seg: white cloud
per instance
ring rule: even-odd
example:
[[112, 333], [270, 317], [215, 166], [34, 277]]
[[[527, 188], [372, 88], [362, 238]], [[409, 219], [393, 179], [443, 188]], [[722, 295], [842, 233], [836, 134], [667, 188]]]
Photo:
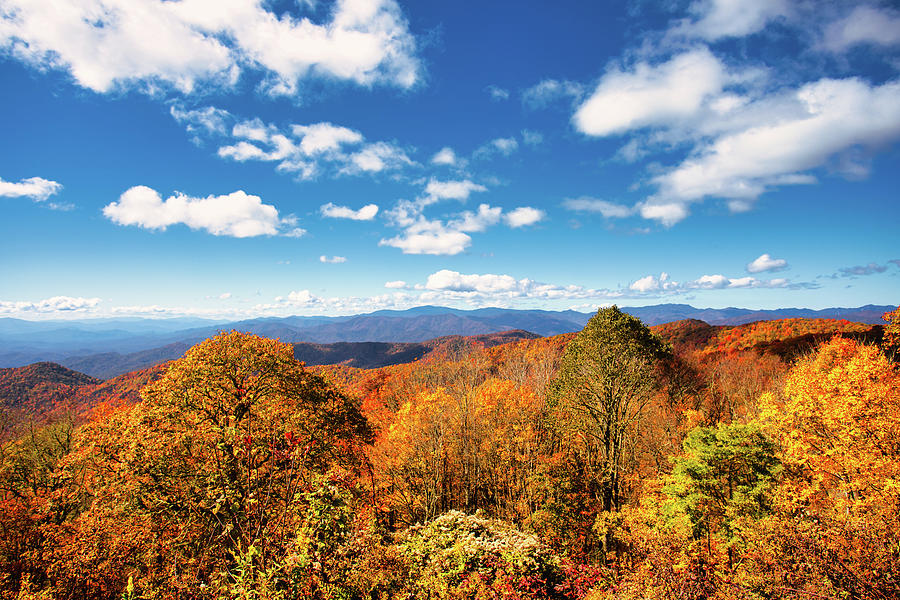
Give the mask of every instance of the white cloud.
[[510, 95], [509, 91], [505, 89], [499, 87], [495, 85], [490, 85], [485, 88], [488, 93], [492, 99], [496, 101], [500, 101], [508, 99]]
[[476, 158], [487, 158], [499, 154], [504, 156], [508, 156], [518, 150], [519, 144], [515, 138], [510, 137], [508, 138], [497, 138], [492, 140], [475, 150], [473, 154]]
[[426, 289], [435, 290], [474, 291], [489, 293], [500, 291], [510, 291], [518, 288], [519, 283], [510, 275], [478, 274], [464, 275], [458, 272], [449, 270], [442, 270], [432, 274], [428, 277], [425, 285]]
[[448, 221], [428, 219], [422, 212], [429, 206], [446, 199], [465, 201], [474, 192], [487, 191], [486, 187], [468, 180], [458, 180], [444, 181], [430, 179], [425, 186], [424, 195], [414, 201], [400, 200], [387, 214], [392, 225], [402, 228], [403, 232], [395, 237], [381, 240], [378, 245], [400, 248], [405, 254], [453, 255], [463, 252], [471, 243], [471, 238], [468, 233], [484, 231], [488, 227], [499, 222], [503, 209], [485, 204], [480, 204], [477, 212], [465, 211]]
[[67, 70], [80, 86], [102, 93], [132, 85], [154, 93], [162, 84], [189, 94], [199, 83], [232, 87], [244, 71], [261, 72], [270, 94], [295, 94], [301, 81], [320, 77], [368, 86], [377, 83], [409, 88], [419, 81], [421, 69], [416, 54], [416, 43], [395, 0], [337, 0], [326, 22], [314, 23], [309, 19], [268, 11], [264, 3], [253, 1], [212, 2], [208, 0], [184, 0], [177, 2], [126, 0], [7, 0], [0, 16], [0, 47], [33, 67]]
[[[301, 290], [297, 291], [291, 291], [286, 299], [288, 303], [295, 305], [303, 305], [307, 306], [312, 305], [321, 304], [322, 298], [314, 295], [308, 290]], [[276, 298], [276, 302], [282, 299]]]
[[677, 202], [669, 202], [657, 203], [648, 201], [639, 205], [639, 210], [640, 214], [643, 218], [658, 221], [666, 227], [670, 227], [687, 217], [689, 213], [686, 204]]
[[573, 122], [577, 130], [590, 136], [608, 136], [639, 128], [672, 123], [695, 114], [707, 99], [719, 93], [727, 79], [724, 65], [705, 47], [679, 54], [663, 64], [638, 63], [631, 71], [612, 69], [605, 74], [591, 96], [574, 113]]
[[291, 291], [287, 296], [276, 297], [272, 303], [260, 304], [253, 307], [251, 314], [297, 314], [298, 311], [313, 310], [320, 314], [325, 313], [354, 314], [383, 309], [402, 309], [418, 305], [418, 299], [405, 292], [395, 292], [369, 297], [323, 297], [317, 296], [308, 290]]
[[217, 297], [221, 300], [227, 300], [231, 298], [232, 294], [228, 292], [226, 292], [221, 294]]
[[228, 111], [211, 106], [195, 109], [188, 109], [179, 104], [172, 104], [170, 108], [170, 113], [175, 120], [186, 127], [187, 132], [197, 135], [202, 134], [208, 134], [226, 135], [229, 123], [233, 118]]
[[342, 256], [334, 256], [330, 257], [323, 255], [319, 257], [320, 262], [324, 263], [335, 264], [339, 264], [347, 262], [347, 258]]
[[460, 214], [459, 218], [447, 224], [449, 228], [457, 231], [469, 233], [474, 232], [483, 232], [490, 226], [497, 224], [500, 220], [502, 212], [501, 207], [492, 207], [487, 204], [480, 204], [477, 213], [469, 211], [465, 211]]
[[626, 294], [621, 291], [597, 290], [575, 285], [557, 285], [538, 282], [527, 278], [517, 279], [507, 274], [463, 274], [456, 271], [444, 269], [431, 274], [424, 285], [416, 284], [415, 289], [420, 290], [417, 301], [427, 303], [452, 304], [460, 302], [473, 306], [504, 306], [516, 301], [527, 300], [554, 301], [578, 299], [580, 300], [619, 298]]
[[628, 289], [639, 294], [659, 294], [665, 292], [675, 292], [681, 289], [680, 283], [671, 280], [668, 273], [664, 272], [657, 276], [650, 275], [637, 279], [628, 286]]
[[367, 172], [372, 174], [388, 170], [397, 170], [405, 166], [413, 165], [413, 162], [402, 149], [392, 144], [384, 142], [376, 142], [366, 146], [361, 150], [351, 155], [347, 164], [341, 169], [341, 173], [356, 174]]
[[579, 83], [568, 81], [561, 81], [553, 79], [546, 79], [527, 89], [522, 94], [522, 102], [527, 106], [535, 109], [544, 107], [552, 103], [560, 100], [580, 98], [584, 92], [583, 86]]
[[336, 205], [330, 202], [320, 207], [320, 212], [324, 217], [349, 219], [360, 221], [368, 221], [374, 219], [380, 209], [376, 204], [368, 204], [357, 210], [353, 210], [348, 207]]
[[634, 213], [634, 209], [630, 207], [623, 205], [599, 199], [588, 197], [579, 197], [581, 198], [569, 199], [564, 200], [563, 205], [566, 209], [577, 212], [588, 212], [599, 213], [606, 218], [622, 218], [630, 216]]
[[[773, 111], [768, 113], [756, 106], [757, 118], [737, 131], [727, 133], [695, 149], [694, 154], [675, 168], [655, 178], [663, 200], [687, 202], [710, 196], [733, 199], [754, 199], [771, 186], [814, 183], [815, 179], [804, 171], [823, 165], [831, 158], [856, 146], [875, 147], [900, 137], [900, 81], [892, 81], [879, 86], [872, 86], [856, 78], [838, 80], [824, 79], [803, 86], [794, 93], [787, 111], [781, 102], [771, 102]], [[747, 203], [737, 203], [736, 208], [745, 209]]]
[[504, 219], [509, 227], [516, 228], [532, 225], [539, 222], [544, 219], [546, 213], [542, 210], [531, 207], [519, 207], [503, 215]]
[[718, 289], [751, 288], [780, 288], [785, 287], [789, 284], [788, 280], [781, 278], [769, 280], [759, 280], [752, 277], [730, 278], [724, 276], [720, 274], [704, 275], [693, 281], [685, 284], [684, 289], [707, 289], [705, 290]]
[[700, 0], [691, 5], [690, 10], [698, 19], [676, 28], [675, 32], [712, 41], [728, 37], [742, 37], [761, 31], [769, 21], [790, 15], [790, 5], [788, 0]]
[[365, 138], [359, 131], [327, 122], [304, 125], [293, 124], [285, 132], [274, 125], [264, 123], [259, 118], [237, 123], [232, 129], [231, 135], [237, 142], [218, 148], [218, 156], [242, 162], [250, 160], [277, 162], [277, 170], [295, 173], [302, 179], [311, 179], [330, 167], [333, 173], [355, 175], [401, 169], [415, 164], [403, 149], [391, 143], [383, 142], [365, 143]]
[[659, 283], [656, 277], [648, 275], [631, 283], [629, 287], [632, 290], [643, 293], [650, 291], [655, 291], [659, 289]]
[[413, 201], [401, 200], [386, 213], [390, 224], [403, 230], [400, 234], [388, 239], [382, 239], [379, 244], [398, 248], [407, 254], [453, 255], [461, 253], [468, 248], [472, 240], [470, 233], [480, 233], [503, 221], [510, 227], [516, 228], [537, 223], [545, 217], [544, 211], [530, 207], [519, 207], [504, 214], [503, 208], [481, 203], [476, 211], [464, 211], [442, 219], [428, 219], [424, 213], [428, 207], [442, 200], [453, 200], [466, 201], [473, 192], [487, 191], [486, 187], [468, 180], [441, 181], [432, 178], [427, 182], [423, 195]]
[[94, 311], [101, 302], [100, 298], [92, 298], [61, 296], [56, 296], [34, 302], [24, 301], [0, 301], [0, 314], [10, 315], [34, 313], [80, 313]]
[[526, 129], [523, 129], [521, 132], [523, 143], [528, 146], [536, 146], [541, 144], [544, 140], [544, 136], [540, 132]]
[[445, 147], [440, 150], [432, 157], [430, 162], [433, 164], [440, 165], [455, 166], [459, 160], [452, 148], [448, 147]]
[[471, 244], [471, 236], [461, 231], [449, 228], [439, 221], [430, 221], [421, 216], [416, 222], [406, 228], [402, 234], [389, 239], [382, 239], [378, 245], [398, 248], [405, 254], [454, 255], [464, 251]]
[[704, 275], [694, 281], [694, 285], [702, 289], [720, 289], [728, 286], [729, 282], [729, 279], [720, 274], [716, 274], [714, 275]]
[[363, 135], [357, 131], [341, 126], [336, 126], [327, 122], [308, 125], [292, 125], [292, 134], [301, 140], [299, 146], [301, 152], [308, 156], [337, 151], [345, 144], [357, 144], [363, 142]]
[[51, 196], [59, 192], [63, 187], [60, 183], [39, 177], [30, 177], [17, 182], [8, 182], [0, 178], [0, 197], [26, 197], [36, 201], [45, 201]]
[[472, 192], [482, 192], [487, 191], [486, 187], [468, 180], [460, 180], [442, 181], [430, 179], [427, 184], [425, 189], [425, 193], [430, 199], [437, 200], [444, 200], [448, 199], [464, 201], [468, 199]]
[[782, 270], [787, 268], [787, 261], [784, 259], [773, 259], [768, 253], [764, 253], [754, 260], [746, 265], [746, 270], [750, 273], [757, 273], [761, 272]]
[[[615, 156], [630, 163], [666, 152], [680, 157], [669, 167], [657, 159], [650, 165], [651, 173], [634, 185], [655, 187], [632, 210], [669, 228], [690, 215], [690, 205], [711, 198], [721, 199], [732, 213], [750, 211], [761, 194], [779, 186], [815, 184], [818, 180], [814, 170], [825, 167], [852, 180], [868, 176], [871, 155], [900, 138], [900, 79], [874, 84], [857, 77], [826, 79], [785, 85], [786, 78], [776, 79], [776, 67], [750, 66], [740, 57], [725, 61], [727, 48], [716, 47], [722, 58], [695, 40], [711, 41], [754, 34], [778, 19], [788, 26], [800, 27], [808, 40], [819, 29], [821, 22], [842, 11], [845, 17], [826, 28], [823, 46], [838, 51], [863, 43], [890, 47], [900, 43], [900, 11], [872, 6], [838, 7], [810, 14], [810, 8], [780, 0], [701, 0], [691, 4], [692, 19], [679, 21], [659, 38], [660, 43], [649, 41], [628, 55], [642, 58], [629, 66], [611, 65], [587, 99], [573, 112], [572, 122], [577, 131], [596, 137], [631, 134]], [[597, 212], [624, 216], [627, 209], [595, 204]], [[590, 211], [590, 202], [566, 203], [571, 210]], [[809, 23], [797, 25], [804, 14]]]
[[240, 190], [227, 195], [196, 198], [177, 193], [164, 200], [157, 191], [145, 186], [135, 186], [123, 193], [117, 202], [112, 202], [103, 208], [103, 214], [112, 221], [120, 225], [131, 225], [149, 229], [165, 230], [169, 225], [184, 224], [193, 229], [206, 231], [214, 235], [225, 235], [239, 238], [279, 234], [297, 237], [305, 233], [302, 229], [294, 227], [296, 221], [293, 217], [281, 218], [274, 206], [263, 204], [258, 196], [249, 195]]
[[[412, 284], [405, 281], [387, 281], [384, 286], [393, 292], [367, 297], [320, 297], [306, 289], [292, 291], [267, 303], [258, 304], [248, 309], [224, 309], [221, 304], [211, 309], [170, 308], [157, 305], [139, 306], [114, 306], [103, 313], [160, 316], [193, 315], [253, 318], [261, 315], [296, 314], [304, 310], [314, 311], [318, 314], [352, 314], [382, 309], [402, 309], [425, 304], [462, 305], [471, 308], [489, 306], [547, 306], [552, 303], [565, 302], [575, 310], [592, 309], [628, 298], [655, 298], [691, 293], [741, 288], [772, 288], [795, 289], [809, 286], [805, 284], [792, 284], [785, 279], [759, 280], [752, 277], [728, 278], [722, 275], [705, 275], [685, 283], [674, 282], [665, 271], [657, 276], [649, 275], [617, 289], [596, 289], [572, 284], [564, 285], [547, 283], [500, 273], [461, 273], [447, 268], [432, 273], [421, 283]], [[63, 296], [35, 302], [0, 302], [0, 314], [28, 316], [65, 316], [67, 312], [76, 315], [84, 312], [99, 315], [100, 298], [72, 298]]]
[[864, 5], [855, 7], [853, 11], [844, 18], [829, 25], [825, 30], [823, 44], [826, 48], [834, 52], [841, 52], [856, 45], [866, 44], [886, 46], [894, 46], [900, 44], [900, 12], [886, 8], [879, 8]]
[[[729, 280], [729, 287], [734, 288], [748, 287], [752, 287], [756, 283], [756, 279], [748, 276], [748, 277], [737, 278], [733, 278]], [[774, 281], [783, 281], [781, 280], [771, 280]]]
[[255, 145], [245, 141], [241, 141], [236, 144], [222, 147], [218, 151], [218, 155], [223, 158], [229, 158], [239, 162], [244, 162], [250, 160], [257, 160], [266, 161], [279, 159], [275, 155], [267, 152]]
[[[663, 272], [658, 276], [648, 275], [634, 281], [628, 286], [628, 290], [638, 295], [656, 297], [666, 295], [681, 294], [697, 290], [713, 290], [747, 288], [782, 288], [790, 286], [790, 282], [785, 279], [759, 280], [752, 277], [729, 278], [721, 274], [709, 274], [703, 275], [694, 280], [682, 283], [672, 280], [667, 273]], [[806, 287], [804, 283], [797, 287]]]

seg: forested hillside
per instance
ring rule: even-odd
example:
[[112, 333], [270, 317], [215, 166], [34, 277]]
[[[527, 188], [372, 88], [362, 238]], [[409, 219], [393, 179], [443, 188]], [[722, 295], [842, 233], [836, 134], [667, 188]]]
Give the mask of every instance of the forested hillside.
[[498, 344], [501, 338], [441, 340], [416, 361], [363, 370], [350, 364], [304, 367], [290, 344], [238, 332], [223, 333], [190, 349], [174, 362], [100, 382], [50, 365], [0, 372], [7, 408], [28, 399], [32, 413], [4, 412], [15, 425], [0, 448], [0, 598], [254, 598], [374, 598], [633, 599], [892, 598], [900, 596], [900, 436], [899, 308], [884, 327], [827, 319], [791, 319], [722, 328], [691, 319], [650, 328], [614, 307], [598, 311], [581, 332]]

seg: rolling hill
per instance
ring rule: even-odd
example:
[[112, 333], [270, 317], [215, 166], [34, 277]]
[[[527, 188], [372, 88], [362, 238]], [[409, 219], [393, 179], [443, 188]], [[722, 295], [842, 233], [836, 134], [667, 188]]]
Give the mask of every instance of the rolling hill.
[[[386, 310], [360, 315], [334, 317], [316, 316], [296, 316], [225, 322], [195, 319], [102, 319], [67, 321], [29, 321], [5, 318], [0, 320], [0, 367], [14, 367], [41, 361], [52, 361], [98, 377], [107, 377], [180, 356], [184, 349], [223, 330], [246, 331], [296, 344], [370, 343], [421, 343], [439, 337], [451, 335], [473, 336], [517, 329], [548, 336], [580, 330], [592, 315], [575, 311], [518, 310], [495, 308], [467, 310], [430, 306], [423, 306], [402, 311]], [[754, 310], [735, 308], [714, 309], [693, 307], [685, 304], [662, 304], [651, 306], [622, 308], [651, 326], [687, 319], [699, 320], [711, 325], [739, 325], [762, 320], [793, 318], [817, 319], [821, 318], [842, 319], [869, 324], [881, 324], [881, 314], [895, 307], [869, 305], [856, 308]], [[311, 357], [322, 351], [322, 359], [332, 351], [308, 349]], [[338, 357], [347, 354], [340, 350]]]

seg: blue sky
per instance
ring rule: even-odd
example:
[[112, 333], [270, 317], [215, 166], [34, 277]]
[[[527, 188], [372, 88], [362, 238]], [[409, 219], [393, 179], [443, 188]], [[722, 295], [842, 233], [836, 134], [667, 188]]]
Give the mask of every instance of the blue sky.
[[897, 303], [900, 296], [900, 172], [900, 12], [894, 3], [703, 0], [660, 2], [466, 2], [181, 0], [0, 0], [0, 257], [0, 316], [27, 318], [196, 315], [222, 318], [298, 314], [344, 314], [425, 304], [591, 310], [599, 306], [685, 302], [704, 307], [819, 307]]

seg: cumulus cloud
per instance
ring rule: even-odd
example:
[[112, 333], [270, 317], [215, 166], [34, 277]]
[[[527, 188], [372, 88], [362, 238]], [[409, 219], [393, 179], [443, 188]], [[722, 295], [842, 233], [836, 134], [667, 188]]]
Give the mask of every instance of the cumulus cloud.
[[686, 204], [677, 202], [661, 202], [654, 200], [649, 200], [638, 205], [639, 213], [643, 218], [657, 221], [666, 227], [670, 227], [679, 222], [688, 216], [689, 212]]
[[347, 81], [366, 86], [378, 83], [409, 89], [420, 80], [421, 67], [417, 58], [415, 41], [395, 0], [338, 0], [326, 20], [320, 23], [288, 13], [276, 14], [263, 3], [250, 0], [211, 4], [208, 0], [184, 0], [177, 2], [134, 0], [8, 0], [0, 17], [0, 46], [18, 59], [37, 68], [66, 70], [79, 85], [100, 93], [131, 86], [153, 92], [163, 84], [187, 94], [203, 83], [232, 87], [244, 72], [260, 73], [270, 94], [295, 94], [301, 82], [312, 77]]
[[195, 230], [203, 230], [214, 235], [222, 235], [240, 238], [264, 235], [283, 235], [297, 238], [306, 232], [296, 226], [296, 219], [289, 217], [282, 218], [274, 206], [263, 204], [260, 198], [240, 190], [226, 195], [197, 198], [178, 193], [164, 200], [158, 192], [146, 186], [135, 186], [123, 193], [117, 202], [112, 202], [103, 208], [103, 214], [114, 223], [154, 230], [163, 230], [172, 225], [183, 224]]
[[454, 255], [462, 252], [471, 244], [471, 237], [466, 233], [446, 226], [442, 221], [430, 220], [421, 217], [416, 221], [408, 226], [403, 233], [395, 237], [381, 240], [378, 245], [395, 247], [407, 254]]
[[469, 233], [481, 232], [500, 221], [502, 209], [484, 204], [480, 204], [476, 212], [464, 211], [452, 218], [445, 220], [427, 218], [424, 213], [426, 208], [443, 200], [451, 200], [466, 201], [473, 192], [485, 192], [487, 188], [470, 180], [453, 180], [443, 181], [431, 178], [426, 184], [423, 195], [413, 201], [401, 200], [387, 214], [390, 223], [395, 226], [404, 229], [398, 236], [380, 240], [379, 245], [395, 247], [408, 254], [454, 255], [462, 252], [472, 243]]
[[508, 275], [480, 274], [473, 274], [465, 275], [455, 271], [447, 270], [441, 270], [430, 275], [425, 284], [425, 289], [435, 290], [472, 291], [487, 292], [508, 291], [516, 289], [519, 284], [516, 279]]
[[746, 270], [750, 273], [756, 273], [770, 271], [778, 271], [787, 268], [787, 261], [784, 259], [773, 259], [768, 253], [764, 253], [754, 260], [746, 265]]
[[475, 306], [484, 305], [504, 305], [517, 300], [544, 300], [603, 299], [622, 297], [623, 293], [607, 290], [597, 290], [575, 285], [559, 285], [543, 283], [526, 278], [517, 279], [507, 274], [464, 274], [456, 271], [444, 269], [431, 274], [423, 285], [416, 287], [422, 290], [418, 297], [419, 302], [438, 303], [451, 303], [462, 301]]
[[[787, 106], [780, 102], [758, 101], [770, 105], [772, 111], [756, 110], [756, 118], [737, 131], [725, 133], [706, 144], [699, 145], [691, 156], [676, 167], [654, 179], [663, 198], [675, 201], [691, 202], [710, 196], [747, 201], [755, 198], [772, 186], [814, 183], [815, 179], [805, 171], [821, 166], [833, 157], [854, 147], [874, 147], [900, 138], [900, 81], [892, 81], [875, 87], [856, 78], [840, 79], [823, 79], [803, 86], [794, 92]], [[746, 202], [738, 202], [731, 208], [746, 209]]]
[[333, 264], [339, 264], [347, 262], [347, 258], [342, 256], [335, 256], [329, 257], [325, 255], [321, 255], [319, 258], [320, 262], [324, 263]]
[[604, 75], [594, 91], [577, 109], [573, 117], [573, 123], [578, 131], [591, 136], [605, 136], [619, 134], [629, 130], [675, 122], [696, 113], [708, 98], [720, 92], [726, 80], [726, 71], [720, 61], [705, 47], [679, 54], [663, 64], [653, 65], [644, 62], [638, 63], [630, 70], [611, 69]]
[[499, 155], [508, 156], [517, 151], [519, 146], [518, 141], [514, 138], [511, 137], [507, 138], [497, 138], [490, 141], [475, 150], [473, 156], [477, 158], [489, 158], [495, 155]]
[[730, 278], [724, 276], [720, 274], [704, 275], [684, 286], [688, 289], [715, 289], [738, 288], [781, 288], [788, 285], [788, 280], [781, 278], [766, 280], [759, 280], [752, 277]]
[[360, 132], [341, 126], [337, 126], [327, 122], [323, 122], [310, 125], [293, 125], [291, 129], [294, 137], [299, 138], [299, 149], [305, 156], [312, 156], [324, 153], [337, 151], [345, 144], [357, 144], [363, 142], [363, 137]]
[[251, 161], [276, 162], [278, 171], [296, 173], [300, 179], [310, 180], [329, 168], [335, 174], [357, 175], [379, 173], [385, 171], [396, 171], [415, 164], [405, 150], [394, 144], [383, 141], [368, 143], [359, 131], [327, 122], [323, 122], [305, 125], [295, 124], [284, 130], [274, 125], [265, 123], [258, 118], [235, 123], [230, 133], [234, 143], [219, 146], [218, 156], [240, 162]]
[[390, 289], [404, 289], [408, 287], [407, 282], [400, 280], [391, 281], [385, 282], [384, 287]]
[[[690, 18], [676, 22], [654, 42], [649, 41], [620, 62], [610, 64], [594, 88], [574, 110], [571, 118], [574, 129], [591, 137], [630, 136], [615, 156], [630, 163], [667, 152], [679, 158], [668, 167], [656, 159], [648, 176], [635, 185], [651, 188], [633, 209], [641, 216], [669, 227], [689, 216], [692, 204], [711, 198], [720, 199], [734, 214], [751, 210], [760, 194], [782, 186], [815, 184], [818, 180], [815, 170], [823, 168], [856, 180], [868, 176], [870, 157], [900, 138], [900, 79], [872, 82], [859, 77], [827, 78], [797, 83], [773, 76], [777, 67], [761, 68], [731, 54], [719, 43], [715, 53], [703, 43], [759, 33], [775, 20], [802, 30], [807, 41], [823, 30], [820, 23], [840, 12], [844, 16], [824, 28], [819, 47], [839, 52], [860, 44], [894, 47], [900, 43], [900, 13], [892, 8], [864, 5], [850, 7], [836, 6], [809, 16], [809, 7], [781, 0], [740, 1], [736, 0], [697, 0], [689, 6]], [[614, 207], [595, 205], [601, 214], [616, 214]], [[589, 211], [587, 202], [569, 206], [573, 210]], [[798, 25], [804, 13], [813, 21]]]
[[728, 278], [720, 274], [716, 274], [714, 275], [704, 275], [700, 277], [693, 282], [696, 286], [702, 289], [720, 289], [728, 286], [730, 282]]
[[842, 52], [853, 46], [865, 44], [883, 46], [895, 46], [900, 44], [900, 12], [887, 8], [862, 5], [857, 7], [845, 17], [831, 24], [825, 29], [823, 43], [824, 47], [834, 52]]
[[430, 161], [432, 164], [439, 165], [455, 166], [459, 163], [459, 159], [453, 149], [449, 147], [444, 147], [433, 156]]
[[655, 296], [681, 294], [696, 290], [714, 290], [744, 288], [779, 288], [792, 287], [798, 289], [808, 289], [810, 284], [792, 284], [787, 280], [782, 278], [767, 280], [760, 280], [753, 277], [727, 277], [721, 274], [706, 274], [688, 282], [680, 282], [672, 280], [667, 273], [663, 272], [659, 276], [647, 275], [632, 282], [628, 287], [630, 291], [640, 295]]
[[729, 278], [719, 274], [701, 276], [694, 280], [682, 283], [672, 280], [666, 272], [657, 275], [648, 275], [616, 289], [595, 289], [582, 286], [549, 284], [525, 278], [518, 279], [508, 274], [465, 274], [444, 268], [430, 275], [423, 285], [417, 285], [415, 289], [420, 290], [419, 300], [426, 302], [452, 302], [461, 300], [477, 305], [489, 304], [501, 305], [518, 300], [576, 300], [603, 303], [613, 300], [628, 298], [650, 298], [692, 293], [698, 290], [715, 290], [745, 288], [806, 288], [805, 284], [794, 285], [784, 279], [760, 280], [751, 277]]
[[357, 210], [354, 210], [348, 207], [336, 205], [330, 202], [320, 207], [320, 211], [323, 217], [348, 219], [360, 221], [368, 221], [374, 219], [380, 208], [375, 204], [368, 204]]
[[543, 220], [546, 215], [545, 211], [531, 207], [519, 207], [508, 212], [504, 215], [504, 219], [508, 226], [514, 228], [518, 228], [535, 224]]
[[563, 201], [563, 205], [566, 209], [577, 212], [599, 213], [606, 218], [622, 218], [630, 216], [634, 213], [634, 209], [624, 205], [589, 197], [579, 197], [581, 198], [567, 199]]
[[470, 233], [480, 233], [504, 220], [508, 226], [515, 228], [537, 223], [545, 216], [543, 211], [529, 207], [520, 207], [504, 214], [502, 207], [494, 207], [484, 203], [480, 204], [477, 211], [464, 211], [447, 220], [428, 219], [421, 212], [421, 206], [414, 203], [401, 203], [389, 214], [392, 222], [403, 229], [402, 233], [392, 238], [380, 240], [380, 245], [395, 247], [408, 254], [454, 255], [461, 253], [469, 247], [472, 241]]
[[669, 279], [668, 273], [663, 272], [657, 277], [653, 275], [648, 275], [638, 279], [633, 282], [628, 286], [630, 290], [643, 294], [652, 292], [671, 291], [679, 289], [679, 284]]
[[443, 181], [431, 178], [425, 185], [424, 194], [413, 201], [401, 200], [386, 213], [389, 224], [402, 229], [401, 233], [391, 238], [381, 239], [379, 245], [399, 248], [407, 254], [455, 255], [465, 251], [473, 241], [469, 233], [480, 233], [503, 221], [513, 229], [537, 223], [545, 217], [544, 211], [531, 207], [518, 207], [505, 213], [502, 208], [481, 203], [475, 211], [466, 210], [440, 219], [429, 218], [424, 214], [428, 207], [443, 200], [466, 201], [473, 192], [487, 192], [487, 187], [467, 179]]
[[60, 183], [39, 177], [30, 177], [17, 182], [8, 182], [0, 178], [0, 197], [26, 197], [39, 202], [47, 200], [49, 197], [59, 192], [63, 187]]
[[682, 24], [674, 30], [678, 33], [713, 41], [729, 37], [742, 37], [761, 31], [770, 21], [790, 15], [790, 3], [786, 0], [700, 0], [690, 5], [690, 11], [696, 19]]
[[101, 302], [101, 298], [93, 298], [62, 296], [55, 296], [50, 298], [34, 301], [0, 301], [0, 314], [10, 315], [34, 313], [80, 313], [94, 311]]
[[453, 230], [469, 233], [474, 232], [483, 232], [489, 227], [496, 224], [500, 221], [502, 210], [500, 207], [492, 207], [487, 204], [480, 204], [478, 208], [477, 212], [467, 211], [462, 212], [459, 217], [448, 224], [448, 227]]
[[200, 135], [226, 135], [233, 118], [228, 111], [211, 106], [194, 109], [189, 109], [177, 103], [170, 106], [170, 114], [177, 122], [185, 126], [188, 133], [194, 134], [197, 141], [201, 140]]
[[525, 106], [535, 109], [542, 108], [561, 100], [570, 100], [580, 98], [584, 92], [583, 86], [579, 83], [568, 81], [561, 81], [553, 79], [546, 79], [531, 87], [526, 89], [522, 94], [522, 101]]
[[319, 313], [334, 313], [353, 314], [384, 309], [400, 309], [409, 308], [418, 304], [417, 298], [405, 292], [394, 292], [368, 297], [324, 297], [316, 295], [308, 290], [295, 290], [284, 296], [277, 296], [273, 302], [255, 305], [252, 310], [252, 314], [296, 314], [305, 310], [313, 310]]
[[413, 165], [414, 163], [408, 156], [404, 150], [395, 145], [385, 142], [376, 142], [366, 146], [359, 151], [350, 155], [349, 160], [341, 170], [344, 174], [377, 173], [388, 170], [398, 170], [405, 166]]
[[[757, 197], [773, 187], [816, 183], [812, 170], [830, 164], [852, 177], [866, 176], [868, 167], [859, 157], [900, 138], [900, 79], [874, 85], [857, 78], [825, 79], [755, 97], [739, 96], [723, 87], [731, 78], [706, 49], [682, 54], [654, 68], [643, 63], [630, 72], [613, 71], [604, 77], [593, 96], [575, 113], [573, 120], [578, 128], [588, 135], [603, 136], [649, 128], [654, 132], [644, 142], [668, 147], [691, 144], [689, 155], [678, 164], [653, 176], [650, 181], [658, 190], [636, 206], [641, 216], [671, 226], [688, 216], [690, 204], [712, 197], [723, 199], [732, 212], [750, 211]], [[589, 203], [579, 203], [584, 211]]]
[[488, 191], [486, 187], [480, 184], [475, 183], [470, 180], [458, 180], [442, 181], [434, 179], [430, 179], [427, 184], [425, 190], [425, 194], [429, 199], [438, 200], [444, 200], [448, 199], [466, 201], [473, 192], [483, 192]]

